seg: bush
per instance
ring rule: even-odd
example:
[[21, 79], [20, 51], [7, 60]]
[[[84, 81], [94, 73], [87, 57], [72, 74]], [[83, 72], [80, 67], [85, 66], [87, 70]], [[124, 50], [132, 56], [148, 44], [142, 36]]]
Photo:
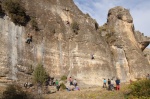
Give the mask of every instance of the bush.
[[65, 75], [61, 77], [62, 82], [63, 81], [67, 80], [67, 75], [66, 77]]
[[11, 19], [11, 21], [15, 23], [16, 25], [20, 25], [25, 26], [30, 19], [31, 18], [27, 15], [26, 15], [25, 11], [26, 12], [25, 8], [20, 5], [20, 0], [4, 0], [2, 3], [2, 8], [5, 12]]
[[99, 27], [98, 23], [96, 21], [95, 23], [95, 29], [97, 30]]
[[23, 91], [22, 88], [16, 85], [9, 85], [3, 93], [2, 98], [3, 99], [34, 99], [33, 96], [32, 96], [26, 92]]
[[61, 83], [60, 86], [61, 89], [66, 89], [66, 87], [64, 83]]
[[43, 85], [45, 83], [48, 78], [48, 76], [42, 64], [41, 66], [40, 63], [35, 69], [33, 73], [33, 77], [35, 82], [38, 83], [42, 84]]
[[77, 22], [73, 22], [71, 25], [72, 29], [74, 33], [78, 34], [79, 26], [79, 25]]
[[38, 31], [39, 30], [38, 25], [35, 19], [33, 17], [31, 20], [31, 25], [32, 29], [35, 29], [33, 30]]
[[149, 99], [150, 95], [150, 80], [143, 80], [135, 82], [134, 82], [128, 87], [132, 90], [128, 97], [128, 99], [136, 99], [134, 98], [143, 99]]
[[5, 14], [3, 10], [2, 9], [2, 2], [0, 0], [0, 15], [2, 18]]

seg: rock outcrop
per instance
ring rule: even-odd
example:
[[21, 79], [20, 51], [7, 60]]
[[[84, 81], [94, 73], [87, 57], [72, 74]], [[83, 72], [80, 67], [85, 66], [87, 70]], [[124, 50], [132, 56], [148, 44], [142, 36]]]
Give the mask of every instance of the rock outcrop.
[[[26, 27], [17, 26], [6, 16], [0, 19], [0, 33], [1, 37], [0, 42], [0, 53], [1, 57], [0, 62], [0, 67], [5, 68], [5, 72], [0, 75], [2, 76], [6, 76], [14, 80], [19, 80], [23, 82], [30, 80], [32, 72], [31, 69], [34, 69], [38, 64], [42, 64], [50, 76], [59, 78], [64, 75], [71, 76], [76, 79], [80, 85], [94, 86], [92, 85], [102, 85], [103, 78], [108, 78], [119, 77], [123, 82], [127, 82], [131, 79], [142, 77], [147, 73], [150, 72], [150, 66], [148, 62], [140, 48], [134, 34], [133, 20], [128, 10], [121, 7], [116, 7], [110, 10], [108, 16], [108, 21], [105, 25], [108, 27], [105, 35], [107, 39], [103, 38], [100, 34], [95, 27], [95, 20], [84, 14], [76, 7], [72, 0], [32, 0], [33, 4], [30, 0], [22, 0], [26, 9], [28, 14], [34, 17], [38, 24], [39, 31], [32, 30], [30, 22]], [[32, 34], [33, 38], [33, 42], [29, 44], [25, 43], [28, 33]], [[76, 22], [79, 28], [75, 31], [72, 25]]]
[[138, 31], [135, 31], [135, 37], [137, 41], [138, 42], [140, 47], [143, 52], [144, 50], [150, 43], [150, 37], [144, 36], [144, 34]]
[[149, 63], [150, 63], [150, 49], [148, 48], [147, 47], [144, 51], [144, 56], [147, 58]]
[[[147, 60], [144, 56], [143, 51], [142, 53], [141, 49], [143, 50], [146, 48], [141, 47], [138, 42], [138, 40], [142, 40], [143, 41], [145, 39], [136, 39], [135, 36], [135, 32], [134, 27], [133, 20], [128, 10], [122, 7], [118, 6], [119, 7], [115, 7], [109, 10], [108, 15], [108, 19], [105, 27], [107, 27], [107, 35], [105, 36], [111, 35], [108, 37], [107, 38], [112, 49], [116, 51], [112, 51], [114, 56], [114, 65], [116, 66], [119, 78], [120, 78], [125, 81], [129, 81], [127, 80], [132, 79], [143, 77], [147, 74], [146, 73], [150, 72], [150, 66]], [[112, 38], [113, 36], [113, 40], [110, 42], [109, 38]], [[146, 45], [144, 44], [144, 46], [148, 46]], [[118, 58], [115, 58], [116, 57]]]

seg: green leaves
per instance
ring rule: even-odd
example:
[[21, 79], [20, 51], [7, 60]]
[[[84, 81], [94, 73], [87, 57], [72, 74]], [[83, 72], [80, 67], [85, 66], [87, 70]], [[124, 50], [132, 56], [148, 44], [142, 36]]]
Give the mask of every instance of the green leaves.
[[148, 99], [146, 98], [142, 98], [145, 97], [150, 97], [150, 80], [140, 80], [142, 81], [138, 81], [131, 84], [129, 88], [133, 91], [130, 93], [131, 98], [132, 97], [136, 97], [140, 99]]
[[44, 65], [40, 65], [40, 63], [35, 69], [33, 73], [33, 77], [36, 83], [39, 83], [44, 84], [48, 76], [43, 66]]
[[74, 33], [78, 34], [79, 26], [79, 25], [77, 22], [73, 22], [71, 25], [72, 29]]
[[24, 7], [19, 4], [21, 3], [20, 0], [4, 0], [2, 3], [2, 8], [5, 12], [11, 19], [11, 21], [13, 21], [16, 25], [20, 25], [25, 26], [30, 19], [30, 18], [27, 14], [26, 16], [26, 11]]
[[[3, 99], [29, 99], [29, 94], [23, 91], [21, 87], [16, 85], [9, 85], [3, 93], [2, 98]], [[30, 97], [30, 99], [31, 99], [31, 98]], [[33, 98], [32, 97], [32, 99], [33, 99]]]

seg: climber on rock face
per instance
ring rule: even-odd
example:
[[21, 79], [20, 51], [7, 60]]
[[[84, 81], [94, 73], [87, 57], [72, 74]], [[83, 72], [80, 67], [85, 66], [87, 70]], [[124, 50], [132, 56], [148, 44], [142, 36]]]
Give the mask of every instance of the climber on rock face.
[[92, 54], [91, 57], [92, 61], [94, 58], [94, 54]]
[[28, 33], [26, 43], [30, 44], [31, 41], [32, 43], [32, 36], [33, 35], [29, 34]]

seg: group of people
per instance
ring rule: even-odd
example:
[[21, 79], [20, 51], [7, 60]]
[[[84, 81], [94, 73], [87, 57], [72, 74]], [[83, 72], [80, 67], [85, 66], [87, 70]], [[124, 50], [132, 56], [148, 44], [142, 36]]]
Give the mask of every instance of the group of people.
[[[103, 88], [107, 88], [107, 83], [108, 85], [108, 90], [112, 90], [117, 89], [115, 90], [120, 90], [120, 79], [117, 78], [116, 80], [112, 79], [108, 79], [108, 82], [105, 78], [103, 81]], [[115, 86], [116, 84], [116, 88]]]
[[[66, 86], [67, 91], [69, 91], [80, 90], [78, 86], [77, 85], [77, 80], [75, 79], [73, 80], [71, 76], [68, 80], [69, 82], [69, 86]], [[60, 86], [59, 81], [56, 79], [55, 81], [55, 85], [58, 92], [60, 88]]]
[[70, 85], [66, 87], [68, 88], [65, 88], [69, 91], [78, 90], [80, 90], [78, 86], [77, 81], [76, 79], [73, 80], [71, 76], [68, 80]]

